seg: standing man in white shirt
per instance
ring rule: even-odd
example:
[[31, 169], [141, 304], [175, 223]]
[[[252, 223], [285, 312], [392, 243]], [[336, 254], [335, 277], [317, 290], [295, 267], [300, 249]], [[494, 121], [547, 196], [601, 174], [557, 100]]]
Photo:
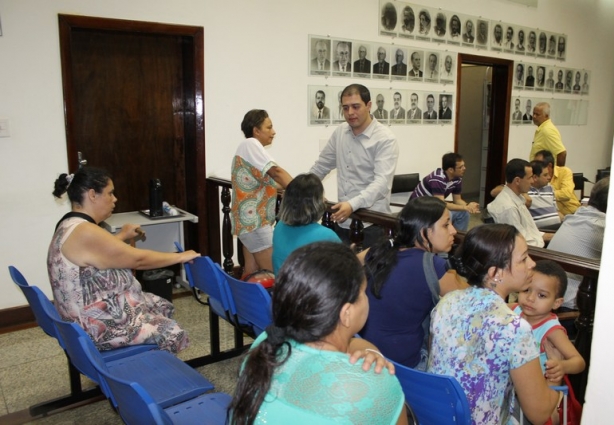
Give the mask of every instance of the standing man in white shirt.
[[[361, 208], [368, 208], [375, 211], [391, 213], [390, 204], [391, 189], [399, 152], [398, 144], [395, 136], [388, 127], [378, 122], [370, 113], [372, 103], [369, 90], [361, 84], [351, 84], [344, 89], [341, 96], [341, 101], [346, 122], [338, 126], [310, 171], [322, 179], [334, 169], [337, 169], [338, 203], [333, 206], [332, 219], [336, 222], [335, 231], [343, 241], [349, 242], [350, 214]], [[383, 229], [375, 224], [364, 228], [363, 248], [369, 247], [380, 237], [384, 235]]]

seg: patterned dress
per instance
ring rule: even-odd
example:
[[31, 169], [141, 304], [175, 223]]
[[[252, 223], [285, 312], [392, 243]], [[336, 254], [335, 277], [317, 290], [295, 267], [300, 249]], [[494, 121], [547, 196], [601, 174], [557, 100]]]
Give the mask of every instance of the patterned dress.
[[472, 414], [472, 424], [509, 424], [515, 422], [510, 413], [513, 408], [514, 390], [510, 375], [511, 370], [519, 367], [540, 356], [529, 324], [509, 309], [502, 298], [490, 289], [471, 287], [465, 290], [454, 291], [444, 296], [431, 314], [431, 331], [432, 341], [428, 367], [428, 372], [455, 377], [465, 391]]
[[63, 220], [59, 225], [49, 247], [47, 263], [48, 271], [57, 309], [64, 320], [79, 323], [91, 337], [99, 350], [107, 350], [129, 345], [148, 344], [156, 344], [162, 349], [175, 353], [187, 347], [189, 343], [187, 335], [171, 317], [174, 311], [173, 305], [168, 301], [150, 293], [143, 292], [140, 283], [134, 278], [130, 269], [98, 269], [94, 267], [80, 267], [69, 261], [61, 252], [62, 245], [78, 225], [86, 221], [82, 218], [74, 217]]
[[248, 233], [260, 228], [274, 223], [277, 194], [277, 188], [275, 182], [267, 173], [270, 168], [276, 165], [259, 141], [254, 138], [248, 138], [239, 145], [232, 164], [232, 183], [233, 191], [231, 211], [233, 234], [238, 236], [244, 233]]

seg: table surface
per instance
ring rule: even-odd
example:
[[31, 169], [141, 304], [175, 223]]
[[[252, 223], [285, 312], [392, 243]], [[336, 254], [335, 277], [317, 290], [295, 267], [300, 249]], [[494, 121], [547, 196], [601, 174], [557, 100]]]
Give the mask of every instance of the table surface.
[[114, 214], [110, 217], [101, 223], [104, 227], [104, 228], [113, 233], [121, 229], [122, 225], [129, 223], [144, 226], [154, 225], [187, 221], [194, 223], [198, 223], [198, 217], [188, 212], [176, 207], [173, 207], [181, 213], [180, 215], [152, 219], [143, 214], [138, 211], [127, 212]]

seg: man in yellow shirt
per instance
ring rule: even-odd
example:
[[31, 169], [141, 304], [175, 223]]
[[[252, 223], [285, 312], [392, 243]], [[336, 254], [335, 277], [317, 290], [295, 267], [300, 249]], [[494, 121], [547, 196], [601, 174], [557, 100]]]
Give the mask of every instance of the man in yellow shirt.
[[556, 200], [559, 212], [565, 215], [572, 214], [580, 207], [580, 203], [577, 198], [574, 191], [575, 186], [573, 180], [573, 173], [571, 169], [567, 167], [554, 165], [554, 159], [552, 153], [546, 150], [540, 150], [535, 155], [535, 160], [543, 161], [547, 166], [549, 172], [552, 177], [550, 183], [554, 190]]
[[552, 153], [556, 159], [556, 165], [565, 167], [567, 151], [562, 142], [561, 135], [550, 119], [550, 104], [543, 102], [536, 104], [533, 110], [533, 123], [538, 126], [535, 133], [531, 151], [529, 156], [530, 160], [534, 160], [537, 152], [542, 150], [546, 150]]

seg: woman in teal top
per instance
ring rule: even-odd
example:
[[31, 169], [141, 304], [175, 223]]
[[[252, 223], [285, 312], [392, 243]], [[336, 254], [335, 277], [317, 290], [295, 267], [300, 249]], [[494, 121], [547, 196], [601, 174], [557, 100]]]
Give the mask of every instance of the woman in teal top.
[[343, 244], [327, 242], [317, 242], [298, 248], [289, 256], [280, 270], [273, 296], [273, 323], [254, 343], [245, 361], [230, 408], [232, 424], [345, 424], [407, 424], [403, 392], [397, 379], [380, 361], [373, 371], [372, 362], [379, 355], [368, 342], [353, 337], [364, 325], [369, 311], [365, 277], [361, 264], [351, 250]]
[[274, 230], [273, 237], [273, 252], [272, 257], [274, 274], [276, 275], [287, 257], [296, 249], [309, 243], [321, 241], [341, 242], [336, 233], [332, 230], [318, 223], [326, 208], [324, 202], [324, 189], [320, 180], [314, 173], [297, 175], [288, 185], [284, 193], [278, 216], [279, 220]]

